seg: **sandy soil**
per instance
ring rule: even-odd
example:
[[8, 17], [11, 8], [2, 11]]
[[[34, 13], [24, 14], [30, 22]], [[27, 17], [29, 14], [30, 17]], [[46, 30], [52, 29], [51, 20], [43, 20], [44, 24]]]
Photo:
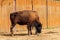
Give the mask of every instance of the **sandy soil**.
[[4, 34], [2, 35], [1, 33], [0, 38], [0, 40], [60, 40], [60, 28], [53, 28], [51, 29], [42, 29], [42, 33], [38, 36], [39, 35], [33, 35], [35, 34], [28, 36], [26, 31], [26, 33], [24, 32], [23, 31], [21, 35], [21, 33], [19, 34], [14, 34], [16, 35], [11, 37], [9, 34]]

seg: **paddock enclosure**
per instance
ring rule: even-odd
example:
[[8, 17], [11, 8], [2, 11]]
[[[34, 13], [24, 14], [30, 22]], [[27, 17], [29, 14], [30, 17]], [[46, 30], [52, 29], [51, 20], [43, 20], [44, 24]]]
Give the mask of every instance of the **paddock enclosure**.
[[[10, 13], [17, 11], [28, 10], [32, 10], [37, 11], [40, 18], [40, 20], [43, 26], [43, 28], [47, 28], [60, 27], [60, 1], [54, 0], [47, 0], [49, 1], [45, 0], [0, 0], [0, 33], [10, 33], [10, 24], [11, 26], [10, 19]], [[27, 26], [26, 25], [22, 26], [17, 24], [15, 28], [14, 27], [14, 31], [16, 31], [21, 32], [19, 31], [24, 29], [23, 28], [26, 30], [26, 27], [23, 26]]]

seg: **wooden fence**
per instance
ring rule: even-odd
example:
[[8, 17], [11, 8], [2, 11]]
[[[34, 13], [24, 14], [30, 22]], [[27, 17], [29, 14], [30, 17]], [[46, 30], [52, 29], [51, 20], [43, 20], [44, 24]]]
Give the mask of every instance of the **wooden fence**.
[[[52, 28], [52, 27], [60, 27], [60, 2], [59, 1], [55, 1], [55, 0], [48, 0], [48, 2], [46, 0], [33, 0], [33, 3], [32, 0], [16, 0], [16, 4], [15, 4], [15, 0], [0, 0], [0, 31], [1, 33], [4, 32], [4, 33], [9, 33], [10, 32], [10, 25], [12, 24], [10, 23], [10, 13], [15, 12], [15, 11], [21, 11], [21, 10], [32, 10], [33, 7], [33, 10], [37, 11], [40, 18], [41, 23], [43, 24], [43, 28], [47, 28], [48, 27], [48, 28]], [[17, 27], [14, 28], [17, 30], [21, 29], [21, 27], [19, 27], [19, 25], [16, 25]], [[47, 6], [46, 3], [47, 3]], [[48, 9], [47, 9], [48, 6]], [[47, 11], [47, 10], [49, 10]]]

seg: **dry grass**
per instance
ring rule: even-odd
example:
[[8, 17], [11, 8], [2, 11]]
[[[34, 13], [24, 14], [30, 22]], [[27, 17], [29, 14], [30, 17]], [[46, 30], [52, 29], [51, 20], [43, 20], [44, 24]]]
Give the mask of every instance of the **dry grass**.
[[23, 32], [19, 34], [15, 34], [15, 36], [11, 36], [8, 34], [1, 34], [0, 39], [1, 40], [60, 40], [60, 28], [55, 28], [53, 29], [42, 29], [42, 33], [38, 36], [33, 34], [33, 35], [28, 36], [26, 31]]

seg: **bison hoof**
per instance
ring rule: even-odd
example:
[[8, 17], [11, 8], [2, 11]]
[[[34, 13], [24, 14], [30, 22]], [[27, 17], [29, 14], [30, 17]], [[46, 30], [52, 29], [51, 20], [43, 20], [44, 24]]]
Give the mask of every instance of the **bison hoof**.
[[32, 35], [32, 33], [27, 34], [30, 35]]
[[37, 33], [37, 37], [38, 36], [41, 34]]
[[31, 33], [30, 33], [31, 35], [33, 34]]
[[11, 34], [11, 36], [14, 36], [14, 34]]

